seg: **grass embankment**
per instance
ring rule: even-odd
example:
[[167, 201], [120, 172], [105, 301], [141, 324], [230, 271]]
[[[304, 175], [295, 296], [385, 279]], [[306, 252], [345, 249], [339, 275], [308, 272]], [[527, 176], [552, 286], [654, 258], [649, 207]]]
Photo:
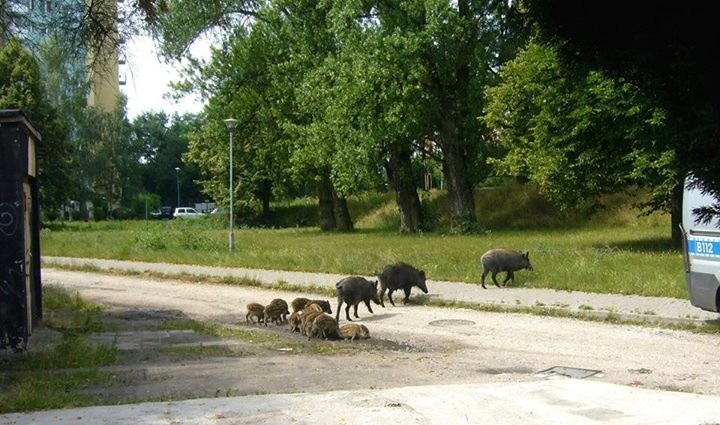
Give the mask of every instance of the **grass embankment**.
[[[535, 272], [523, 271], [516, 273], [515, 285], [524, 287], [686, 298], [681, 252], [669, 244], [669, 217], [659, 214], [641, 218], [629, 206], [633, 199], [619, 197], [608, 202], [609, 207], [590, 219], [560, 215], [534, 193], [516, 188], [478, 194], [478, 214], [483, 231], [473, 235], [449, 235], [440, 230], [414, 235], [401, 235], [390, 229], [398, 215], [392, 211], [392, 198], [387, 196], [353, 200], [350, 207], [359, 229], [352, 233], [324, 233], [314, 228], [251, 229], [243, 228], [235, 230], [236, 248], [231, 254], [227, 248], [228, 232], [222, 220], [144, 222], [140, 221], [85, 223], [65, 223], [48, 226], [42, 233], [42, 255], [101, 258], [221, 266], [245, 267], [345, 274], [372, 274], [388, 263], [405, 261], [425, 270], [429, 280], [479, 282], [481, 274], [479, 258], [488, 249], [500, 247], [529, 251]], [[427, 197], [439, 224], [443, 222], [441, 195], [435, 194]], [[305, 217], [312, 204], [307, 200], [305, 209], [292, 205], [296, 215]]]

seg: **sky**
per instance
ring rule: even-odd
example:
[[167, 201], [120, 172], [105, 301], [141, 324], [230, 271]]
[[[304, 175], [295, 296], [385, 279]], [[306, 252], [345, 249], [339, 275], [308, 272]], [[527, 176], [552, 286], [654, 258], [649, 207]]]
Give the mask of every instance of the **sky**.
[[[128, 41], [127, 52], [127, 64], [120, 67], [121, 78], [125, 74], [126, 84], [119, 89], [127, 96], [127, 117], [131, 121], [144, 112], [164, 112], [170, 115], [176, 112], [180, 114], [201, 112], [203, 105], [197, 98], [185, 98], [179, 102], [171, 99], [166, 99], [164, 95], [170, 91], [168, 83], [179, 80], [179, 75], [176, 69], [179, 65], [172, 66], [164, 63], [158, 59], [154, 42], [150, 37], [137, 37]], [[209, 57], [209, 42], [202, 40], [191, 47], [191, 53], [205, 58]]]

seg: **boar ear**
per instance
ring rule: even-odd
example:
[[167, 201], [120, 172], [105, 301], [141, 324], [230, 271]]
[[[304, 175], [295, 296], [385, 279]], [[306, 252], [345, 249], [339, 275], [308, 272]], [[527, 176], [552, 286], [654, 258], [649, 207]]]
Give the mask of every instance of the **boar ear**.
[[420, 272], [420, 274], [422, 277], [423, 278], [427, 277], [425, 275], [425, 273], [422, 269]]
[[529, 251], [527, 251], [524, 253], [524, 257], [527, 259], [529, 259]]

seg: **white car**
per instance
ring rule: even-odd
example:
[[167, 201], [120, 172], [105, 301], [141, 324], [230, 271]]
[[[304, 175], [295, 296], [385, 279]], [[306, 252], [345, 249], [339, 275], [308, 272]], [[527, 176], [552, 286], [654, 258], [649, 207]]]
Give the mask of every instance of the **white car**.
[[180, 207], [175, 209], [173, 216], [175, 218], [200, 218], [204, 215], [193, 208], [189, 207]]

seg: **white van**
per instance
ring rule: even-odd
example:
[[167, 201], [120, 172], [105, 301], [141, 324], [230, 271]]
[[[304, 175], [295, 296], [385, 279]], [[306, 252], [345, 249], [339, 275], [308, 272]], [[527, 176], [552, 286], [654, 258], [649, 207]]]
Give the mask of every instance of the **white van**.
[[696, 223], [697, 216], [692, 211], [697, 208], [710, 205], [719, 201], [710, 195], [703, 194], [697, 189], [689, 189], [686, 184], [691, 181], [687, 179], [683, 197], [682, 218], [683, 249], [687, 286], [691, 304], [704, 310], [720, 312], [720, 226], [720, 218], [714, 218], [710, 223]]

